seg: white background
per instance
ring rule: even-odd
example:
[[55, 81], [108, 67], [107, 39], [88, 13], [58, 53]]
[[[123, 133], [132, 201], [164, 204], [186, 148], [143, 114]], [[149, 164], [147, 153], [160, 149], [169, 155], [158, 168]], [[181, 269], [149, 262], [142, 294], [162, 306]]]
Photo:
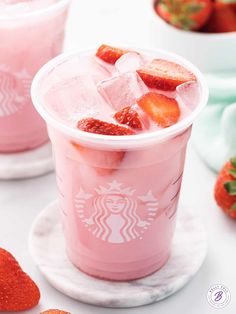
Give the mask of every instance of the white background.
[[[41, 311], [50, 308], [58, 308], [66, 310], [74, 314], [139, 314], [175, 314], [208, 314], [215, 313], [236, 314], [236, 278], [235, 274], [236, 262], [236, 223], [224, 215], [217, 207], [213, 198], [213, 188], [216, 177], [199, 159], [193, 149], [189, 147], [181, 197], [182, 202], [198, 213], [199, 213], [206, 228], [209, 245], [208, 255], [202, 267], [198, 273], [188, 285], [176, 294], [159, 303], [139, 308], [129, 309], [105, 309], [79, 303], [63, 295], [50, 286], [40, 273], [30, 257], [28, 250], [28, 236], [31, 225], [38, 213], [51, 201], [56, 198], [56, 188], [54, 174], [28, 180], [16, 181], [0, 181], [0, 246], [6, 248], [16, 256], [25, 271], [29, 273], [39, 286], [42, 294], [40, 305], [27, 313], [32, 314], [37, 314]], [[152, 34], [150, 11], [150, 0], [75, 0], [72, 5], [68, 23], [66, 49], [84, 49], [97, 46], [102, 43], [114, 43], [118, 45], [135, 45], [142, 48], [156, 47], [152, 41], [153, 36], [158, 39], [158, 33]], [[231, 291], [232, 299], [230, 305], [221, 310], [212, 309], [206, 299], [208, 287], [216, 283], [225, 284]]]

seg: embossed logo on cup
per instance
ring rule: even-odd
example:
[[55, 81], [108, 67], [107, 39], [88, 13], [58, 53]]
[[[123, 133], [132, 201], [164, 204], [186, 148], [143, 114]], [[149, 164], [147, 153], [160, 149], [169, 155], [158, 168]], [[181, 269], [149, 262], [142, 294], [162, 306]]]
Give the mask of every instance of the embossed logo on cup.
[[[122, 243], [131, 241], [137, 239], [137, 238], [141, 240], [144, 233], [150, 226], [154, 220], [158, 211], [158, 200], [149, 189], [145, 195], [137, 195], [136, 190], [131, 187], [123, 187], [124, 185], [116, 181], [112, 181], [105, 186], [100, 186], [95, 189], [95, 194], [88, 193], [83, 189], [81, 188], [75, 199], [75, 206], [79, 218], [88, 230], [97, 238], [112, 243]], [[90, 212], [87, 208], [91, 208]]]
[[20, 72], [16, 73], [11, 73], [7, 67], [2, 66], [0, 69], [0, 117], [8, 116], [13, 114], [17, 112], [25, 106], [30, 99], [30, 89], [32, 78], [25, 69]]

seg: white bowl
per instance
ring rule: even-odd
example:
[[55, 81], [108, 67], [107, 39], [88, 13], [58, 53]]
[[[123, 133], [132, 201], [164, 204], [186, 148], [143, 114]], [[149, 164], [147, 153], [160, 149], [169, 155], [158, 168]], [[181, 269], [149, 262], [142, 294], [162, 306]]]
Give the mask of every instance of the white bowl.
[[186, 31], [178, 29], [168, 24], [161, 18], [158, 15], [155, 11], [154, 6], [155, 0], [150, 1], [152, 19], [151, 24], [152, 39], [154, 47], [161, 49], [169, 50], [182, 56], [190, 61], [198, 67], [202, 72], [209, 72], [221, 70], [229, 70], [236, 69], [236, 32], [215, 34], [211, 34], [196, 32]]

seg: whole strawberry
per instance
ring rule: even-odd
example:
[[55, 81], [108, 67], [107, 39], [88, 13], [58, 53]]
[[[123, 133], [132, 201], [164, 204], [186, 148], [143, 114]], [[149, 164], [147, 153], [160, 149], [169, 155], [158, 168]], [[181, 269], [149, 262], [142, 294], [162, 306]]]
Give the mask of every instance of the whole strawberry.
[[8, 252], [0, 247], [0, 312], [9, 312], [22, 311], [30, 309], [38, 304], [40, 298], [40, 294], [39, 290], [37, 286], [33, 281], [20, 267], [20, 266], [14, 257]]
[[42, 314], [71, 314], [68, 312], [66, 312], [62, 310], [54, 309], [49, 309], [51, 310], [46, 310], [46, 311], [39, 313]]
[[211, 14], [213, 5], [213, 0], [160, 0], [156, 2], [155, 7], [156, 11], [159, 15], [161, 17], [166, 21], [176, 27], [181, 29], [188, 30], [198, 30], [205, 25], [209, 18]]
[[216, 180], [214, 195], [215, 193], [215, 199], [220, 208], [222, 208], [225, 213], [231, 217], [235, 219], [236, 219], [236, 156], [229, 161], [229, 162], [225, 164], [223, 168], [219, 174], [217, 181]]

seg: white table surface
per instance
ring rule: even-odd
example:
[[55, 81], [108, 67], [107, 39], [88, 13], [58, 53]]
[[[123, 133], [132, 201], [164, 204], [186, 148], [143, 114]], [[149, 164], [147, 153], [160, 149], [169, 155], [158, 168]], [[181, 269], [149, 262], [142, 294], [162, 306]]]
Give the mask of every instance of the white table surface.
[[[26, 272], [30, 274], [40, 287], [41, 293], [40, 305], [30, 311], [21, 313], [37, 314], [41, 311], [51, 308], [58, 308], [66, 310], [74, 314], [121, 314], [155, 314], [180, 314], [184, 313], [193, 314], [208, 314], [215, 313], [236, 314], [236, 283], [235, 276], [236, 254], [236, 223], [224, 215], [216, 206], [213, 196], [213, 189], [216, 176], [200, 161], [193, 149], [189, 147], [181, 197], [183, 203], [199, 213], [206, 228], [209, 245], [209, 252], [204, 264], [194, 279], [183, 289], [176, 294], [159, 303], [139, 308], [129, 309], [109, 309], [99, 308], [77, 302], [63, 295], [50, 286], [40, 273], [30, 257], [28, 250], [28, 236], [31, 225], [38, 213], [51, 201], [56, 198], [56, 192], [55, 175], [51, 174], [33, 179], [17, 181], [0, 181], [0, 246], [5, 248], [15, 255]], [[66, 49], [82, 49], [95, 46], [104, 43], [116, 43], [132, 45], [148, 48], [153, 46], [150, 40], [149, 15], [150, 0], [75, 0], [72, 5], [68, 23]], [[231, 302], [227, 307], [221, 310], [214, 309], [207, 303], [206, 296], [208, 287], [216, 283], [222, 283], [230, 289], [232, 297]]]

